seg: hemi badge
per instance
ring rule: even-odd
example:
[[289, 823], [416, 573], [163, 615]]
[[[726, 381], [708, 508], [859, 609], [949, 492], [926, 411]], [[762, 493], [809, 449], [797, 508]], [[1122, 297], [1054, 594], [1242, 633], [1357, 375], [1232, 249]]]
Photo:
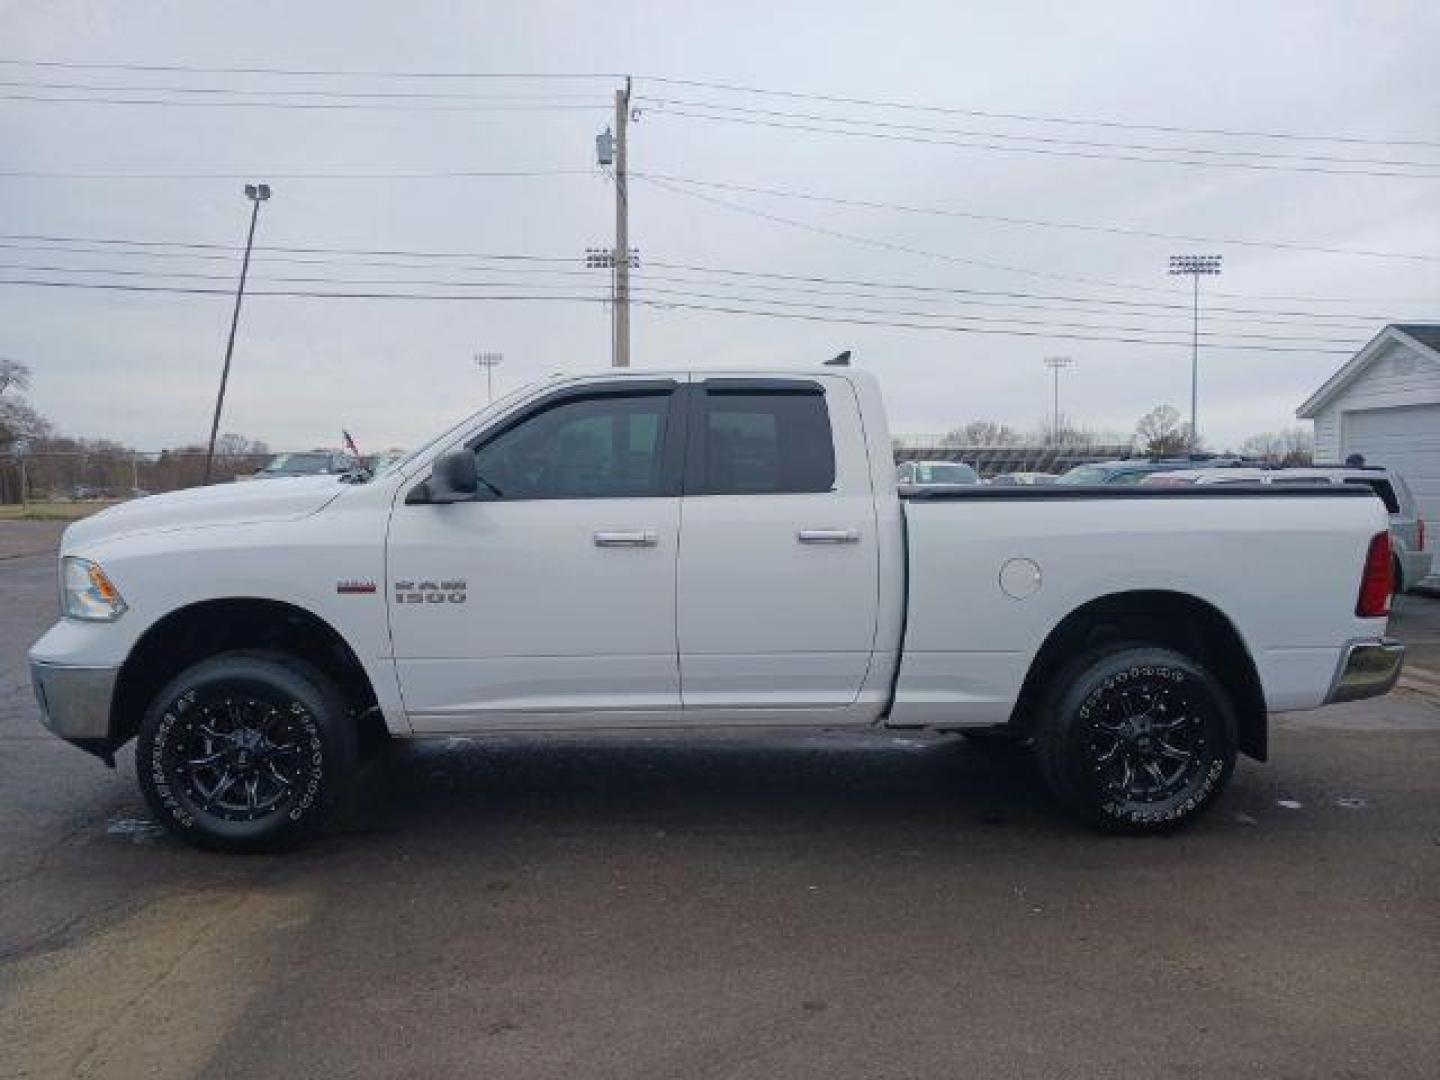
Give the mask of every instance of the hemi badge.
[[377, 590], [376, 582], [371, 581], [358, 581], [349, 580], [338, 582], [336, 586], [337, 594], [374, 594]]

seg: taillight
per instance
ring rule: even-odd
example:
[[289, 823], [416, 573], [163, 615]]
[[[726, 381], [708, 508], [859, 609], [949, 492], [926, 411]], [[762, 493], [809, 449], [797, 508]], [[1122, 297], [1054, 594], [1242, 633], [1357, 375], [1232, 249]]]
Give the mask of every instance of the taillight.
[[1361, 617], [1384, 617], [1390, 614], [1390, 598], [1394, 587], [1393, 576], [1393, 561], [1390, 537], [1388, 531], [1376, 534], [1370, 542], [1366, 557], [1355, 614]]

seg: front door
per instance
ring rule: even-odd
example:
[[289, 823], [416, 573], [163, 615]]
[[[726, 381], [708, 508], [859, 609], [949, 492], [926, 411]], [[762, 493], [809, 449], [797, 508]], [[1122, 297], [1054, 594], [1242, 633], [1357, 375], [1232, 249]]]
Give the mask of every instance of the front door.
[[675, 628], [676, 564], [684, 422], [674, 405], [679, 398], [674, 381], [630, 379], [558, 391], [521, 409], [471, 441], [482, 486], [475, 501], [441, 505], [395, 505], [388, 544], [387, 579], [394, 658], [405, 705], [415, 731], [427, 732], [583, 725], [588, 719], [609, 725], [674, 722], [681, 706]]

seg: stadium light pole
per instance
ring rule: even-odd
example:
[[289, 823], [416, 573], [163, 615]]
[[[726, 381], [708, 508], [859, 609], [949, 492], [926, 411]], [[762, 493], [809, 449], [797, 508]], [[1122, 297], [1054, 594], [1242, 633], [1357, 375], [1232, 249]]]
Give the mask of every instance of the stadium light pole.
[[269, 184], [245, 184], [244, 195], [253, 203], [230, 328], [226, 347], [221, 380], [218, 392], [206, 454], [203, 485], [207, 487], [211, 479], [215, 446], [231, 364], [238, 323], [248, 271], [260, 204], [271, 197]]
[[1059, 385], [1061, 371], [1075, 363], [1071, 357], [1053, 356], [1044, 359], [1045, 366], [1051, 369], [1053, 376], [1053, 419], [1052, 434], [1055, 439], [1059, 440], [1060, 426]]
[[1200, 275], [1220, 275], [1223, 256], [1219, 255], [1171, 255], [1169, 261], [1169, 274], [1173, 276], [1191, 276], [1193, 287], [1192, 332], [1192, 375], [1189, 447], [1193, 453], [1199, 446], [1198, 415], [1198, 284]]
[[493, 377], [494, 369], [503, 363], [503, 354], [498, 352], [475, 352], [474, 357], [474, 362], [477, 368], [485, 371], [487, 382], [487, 402], [493, 401]]

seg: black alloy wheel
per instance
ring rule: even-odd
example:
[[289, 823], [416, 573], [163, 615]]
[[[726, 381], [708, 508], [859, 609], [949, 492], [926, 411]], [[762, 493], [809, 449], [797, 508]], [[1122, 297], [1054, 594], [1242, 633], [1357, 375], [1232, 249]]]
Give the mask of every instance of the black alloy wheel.
[[1049, 784], [1062, 801], [1092, 821], [1127, 831], [1167, 831], [1192, 820], [1210, 805], [1228, 780], [1235, 762], [1235, 721], [1228, 698], [1219, 683], [1195, 661], [1171, 650], [1140, 646], [1121, 646], [1092, 655], [1078, 663], [1057, 683], [1036, 741], [1037, 758]]
[[293, 844], [324, 821], [349, 774], [355, 758], [355, 734], [338, 693], [319, 671], [295, 659], [272, 654], [228, 653], [202, 661], [181, 674], [157, 695], [142, 725], [137, 760], [140, 784], [152, 809], [169, 830], [197, 845], [230, 850], [265, 850]]

